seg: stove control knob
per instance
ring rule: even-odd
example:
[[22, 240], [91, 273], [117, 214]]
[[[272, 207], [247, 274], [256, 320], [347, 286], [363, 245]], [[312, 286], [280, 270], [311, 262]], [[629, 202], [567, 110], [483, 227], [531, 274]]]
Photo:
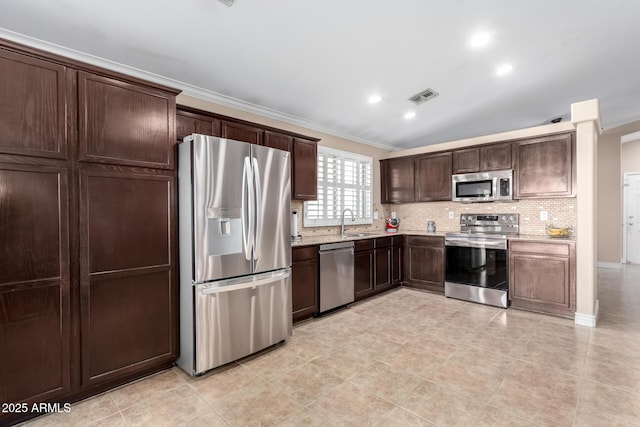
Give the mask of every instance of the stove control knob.
[[467, 219], [466, 218], [463, 214], [461, 217], [462, 222], [463, 221]]
[[514, 221], [515, 219], [515, 217], [514, 216], [510, 216], [509, 219], [510, 221]]
[[502, 219], [504, 221], [508, 220], [507, 219], [507, 217], [506, 216], [502, 216], [501, 220]]

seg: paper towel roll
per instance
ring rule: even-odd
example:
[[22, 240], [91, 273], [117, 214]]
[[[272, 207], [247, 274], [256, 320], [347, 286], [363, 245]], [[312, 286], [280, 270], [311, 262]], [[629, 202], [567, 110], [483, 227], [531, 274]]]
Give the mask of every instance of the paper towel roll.
[[291, 215], [291, 233], [292, 237], [297, 237], [298, 235], [298, 228], [297, 211], [293, 211]]

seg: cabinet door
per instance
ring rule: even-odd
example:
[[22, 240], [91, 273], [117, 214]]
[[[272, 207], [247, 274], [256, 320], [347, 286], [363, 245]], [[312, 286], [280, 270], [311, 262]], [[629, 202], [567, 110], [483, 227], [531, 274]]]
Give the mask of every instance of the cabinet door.
[[82, 380], [84, 386], [105, 382], [125, 374], [139, 371], [174, 359], [177, 353], [176, 338], [175, 263], [175, 224], [174, 176], [151, 171], [145, 174], [139, 168], [134, 171], [84, 167], [80, 171], [80, 282], [81, 304]]
[[[70, 392], [71, 328], [70, 306], [69, 225], [68, 174], [65, 168], [42, 165], [15, 165], [0, 163], [0, 394], [0, 402], [40, 403]], [[0, 424], [4, 425], [2, 419], [6, 414], [0, 413]]]
[[28, 56], [0, 49], [0, 153], [7, 153], [42, 157], [67, 158], [66, 121], [66, 90], [65, 67]]
[[401, 203], [414, 201], [414, 161], [412, 157], [401, 158], [382, 160], [380, 161], [381, 179], [381, 193], [382, 203]]
[[293, 322], [297, 322], [311, 317], [318, 312], [318, 275], [319, 267], [317, 258], [318, 254], [316, 245], [311, 247], [292, 248], [292, 310]]
[[408, 285], [415, 287], [440, 293], [444, 293], [444, 239], [440, 238], [416, 237], [410, 236], [405, 239], [404, 278]]
[[293, 187], [292, 198], [299, 200], [317, 200], [317, 165], [318, 161], [317, 152], [317, 142], [294, 137], [293, 144], [293, 175], [292, 179]]
[[265, 131], [264, 136], [264, 145], [271, 148], [274, 148], [289, 152], [293, 151], [292, 150], [293, 140], [292, 136], [276, 132], [270, 131]]
[[374, 285], [374, 250], [363, 251], [355, 252], [354, 257], [354, 296], [356, 301], [363, 299], [373, 294], [375, 288]]
[[260, 128], [240, 123], [223, 121], [221, 123], [221, 136], [224, 138], [261, 145], [263, 141], [263, 130]]
[[403, 246], [403, 236], [393, 236], [392, 239], [392, 284], [400, 284], [402, 280], [402, 268]]
[[377, 289], [390, 287], [392, 283], [392, 270], [391, 266], [392, 260], [392, 251], [390, 247], [381, 248], [375, 249], [375, 288]]
[[452, 184], [451, 186], [452, 164], [452, 152], [441, 153], [416, 157], [415, 162], [415, 201], [426, 201], [451, 200]]
[[575, 195], [575, 165], [574, 156], [575, 150], [574, 133], [563, 134], [517, 141], [513, 142], [513, 159], [515, 179], [514, 196], [519, 199], [530, 198], [536, 198], [565, 197]]
[[544, 312], [568, 316], [572, 316], [575, 310], [575, 245], [570, 243], [512, 242], [509, 258], [509, 296], [512, 307]]
[[178, 112], [176, 119], [176, 132], [178, 141], [181, 142], [185, 136], [195, 133], [212, 136], [220, 136], [220, 122], [219, 120], [186, 112]]
[[114, 79], [83, 72], [78, 72], [79, 118], [79, 160], [89, 162], [106, 163], [169, 169], [174, 168], [175, 120], [176, 115], [175, 96], [159, 90]]
[[453, 165], [453, 174], [476, 172], [480, 170], [480, 148], [470, 148], [466, 149], [453, 151], [452, 157]]
[[479, 151], [480, 153], [480, 171], [487, 171], [512, 169], [512, 153], [511, 142], [495, 144], [480, 147]]

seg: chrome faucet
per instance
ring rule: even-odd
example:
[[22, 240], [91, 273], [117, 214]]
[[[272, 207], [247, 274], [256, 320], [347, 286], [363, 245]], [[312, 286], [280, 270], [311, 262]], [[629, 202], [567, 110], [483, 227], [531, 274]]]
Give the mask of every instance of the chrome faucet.
[[351, 213], [352, 219], [350, 220], [355, 221], [355, 215], [354, 215], [352, 210], [348, 208], [347, 208], [342, 211], [341, 225], [341, 235], [345, 235], [345, 232], [344, 219], [346, 211], [352, 212]]

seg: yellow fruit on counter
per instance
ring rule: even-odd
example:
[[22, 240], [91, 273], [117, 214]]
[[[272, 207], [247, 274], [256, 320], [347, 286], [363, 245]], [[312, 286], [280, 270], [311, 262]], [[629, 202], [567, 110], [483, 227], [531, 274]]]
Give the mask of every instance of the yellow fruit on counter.
[[560, 228], [549, 226], [546, 230], [548, 235], [554, 237], [564, 237], [569, 235], [569, 231], [567, 227]]

